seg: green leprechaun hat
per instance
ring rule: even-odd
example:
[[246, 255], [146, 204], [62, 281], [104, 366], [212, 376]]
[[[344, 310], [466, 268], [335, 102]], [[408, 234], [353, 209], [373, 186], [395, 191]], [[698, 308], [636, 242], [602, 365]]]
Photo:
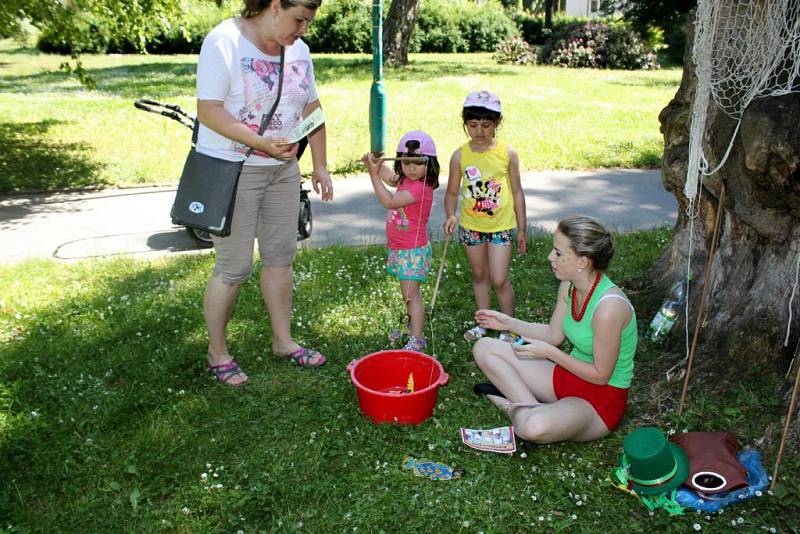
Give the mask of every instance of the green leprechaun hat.
[[646, 427], [635, 430], [624, 439], [622, 465], [626, 472], [631, 489], [641, 495], [655, 495], [667, 492], [680, 486], [688, 477], [689, 465], [688, 459], [684, 451], [676, 444], [669, 441], [661, 430], [655, 427]]

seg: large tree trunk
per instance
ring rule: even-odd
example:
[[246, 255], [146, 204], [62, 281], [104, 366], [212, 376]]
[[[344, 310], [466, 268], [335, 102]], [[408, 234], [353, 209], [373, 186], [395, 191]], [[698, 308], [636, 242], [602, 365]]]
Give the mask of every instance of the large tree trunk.
[[[745, 112], [728, 161], [717, 174], [706, 178], [698, 199], [699, 215], [694, 222], [693, 249], [691, 260], [693, 279], [690, 301], [690, 337], [694, 330], [705, 266], [710, 248], [721, 188], [724, 183], [726, 197], [722, 209], [722, 225], [714, 264], [710, 275], [706, 325], [701, 331], [695, 362], [699, 371], [709, 368], [733, 381], [742, 369], [760, 362], [770, 362], [783, 371], [800, 338], [800, 293], [793, 302], [792, 330], [788, 348], [783, 346], [789, 319], [789, 296], [795, 280], [795, 271], [800, 254], [800, 94], [754, 100]], [[659, 116], [665, 143], [662, 171], [664, 187], [676, 196], [680, 207], [673, 239], [651, 273], [663, 287], [686, 274], [691, 226], [685, 211], [687, 200], [682, 193], [686, 179], [690, 121], [697, 80], [691, 55], [692, 31], [689, 27], [682, 82], [678, 92]], [[705, 151], [712, 169], [721, 160], [735, 126], [735, 121], [712, 106], [705, 136]], [[682, 353], [684, 344], [682, 317], [671, 333], [670, 347]]]
[[553, 20], [554, 4], [555, 0], [545, 0], [544, 3], [545, 20], [544, 27], [549, 29], [553, 29]]
[[384, 26], [383, 39], [384, 61], [386, 65], [396, 66], [408, 64], [408, 54], [411, 37], [419, 10], [420, 0], [393, 0], [387, 14]]

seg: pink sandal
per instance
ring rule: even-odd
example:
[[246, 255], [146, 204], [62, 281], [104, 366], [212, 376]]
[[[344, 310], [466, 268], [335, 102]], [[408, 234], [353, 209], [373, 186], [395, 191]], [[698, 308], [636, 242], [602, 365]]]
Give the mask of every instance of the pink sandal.
[[296, 350], [287, 354], [276, 354], [281, 358], [293, 361], [301, 367], [310, 368], [316, 368], [320, 367], [326, 363], [326, 358], [319, 351], [301, 346]]
[[236, 361], [232, 359], [225, 363], [217, 365], [208, 364], [208, 371], [212, 373], [219, 382], [229, 387], [240, 387], [246, 384], [248, 382], [248, 378], [239, 383], [230, 383], [230, 380], [234, 377], [244, 374]]

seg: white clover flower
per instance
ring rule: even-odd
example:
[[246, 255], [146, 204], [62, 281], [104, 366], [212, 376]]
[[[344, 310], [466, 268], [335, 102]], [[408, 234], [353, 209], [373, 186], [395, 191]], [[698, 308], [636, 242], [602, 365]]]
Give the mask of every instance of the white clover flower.
[[744, 518], [740, 516], [741, 517], [738, 517], [736, 521], [737, 521], [738, 524], [743, 524], [744, 522]]
[[190, 509], [187, 507], [185, 506], [181, 508], [181, 512], [186, 515], [190, 514]]
[[204, 472], [204, 473], [201, 474], [201, 478], [202, 480], [206, 480], [208, 476], [208, 474]]
[[30, 416], [36, 418], [34, 417], [39, 417], [39, 415], [40, 415], [38, 411], [35, 410], [30, 412]]
[[693, 523], [693, 528], [695, 531], [699, 531], [703, 528], [702, 527], [700, 524], [696, 523], [694, 525]]
[[543, 521], [544, 521], [544, 517], [543, 516], [539, 516], [538, 519], [540, 522]]
[[469, 528], [470, 524], [471, 523], [467, 520], [466, 520], [462, 522], [462, 526], [465, 528]]

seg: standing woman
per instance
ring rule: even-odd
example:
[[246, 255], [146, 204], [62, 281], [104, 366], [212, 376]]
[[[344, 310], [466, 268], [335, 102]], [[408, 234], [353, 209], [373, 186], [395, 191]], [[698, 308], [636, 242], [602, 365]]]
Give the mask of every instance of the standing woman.
[[[476, 384], [475, 393], [483, 394], [507, 413], [517, 434], [523, 439], [538, 443], [562, 441], [587, 441], [600, 438], [618, 426], [625, 412], [627, 397], [632, 378], [637, 340], [637, 320], [632, 306], [622, 291], [604, 274], [614, 253], [610, 232], [590, 217], [573, 216], [560, 220], [553, 237], [553, 247], [548, 257], [554, 275], [561, 282], [554, 311], [548, 324], [529, 323], [492, 310], [479, 310], [476, 314], [477, 323], [484, 328], [513, 331], [523, 337], [525, 345], [513, 345], [489, 338], [480, 339], [473, 348], [475, 361], [492, 384]], [[566, 338], [573, 347], [569, 355], [559, 348]]]
[[[245, 0], [241, 16], [222, 22], [207, 35], [202, 46], [197, 70], [198, 152], [232, 161], [242, 160], [250, 147], [255, 150], [245, 162], [238, 186], [230, 236], [214, 238], [216, 262], [204, 296], [204, 315], [208, 330], [208, 369], [222, 384], [241, 387], [248, 379], [228, 350], [226, 329], [236, 301], [240, 285], [249, 279], [252, 269], [253, 243], [256, 238], [263, 267], [260, 276], [261, 293], [268, 310], [272, 331], [272, 350], [275, 355], [292, 360], [303, 367], [320, 367], [326, 358], [318, 351], [301, 346], [292, 338], [291, 325], [293, 278], [292, 265], [295, 253], [300, 192], [300, 173], [296, 156], [298, 145], [281, 143], [289, 132], [307, 116], [320, 106], [309, 49], [302, 39], [322, 0]], [[326, 133], [324, 124], [308, 138], [313, 162], [312, 186], [325, 202], [333, 198], [332, 182], [326, 168]], [[284, 54], [283, 83], [278, 105], [262, 137], [257, 134], [263, 116], [271, 109], [278, 95], [282, 49]]]

